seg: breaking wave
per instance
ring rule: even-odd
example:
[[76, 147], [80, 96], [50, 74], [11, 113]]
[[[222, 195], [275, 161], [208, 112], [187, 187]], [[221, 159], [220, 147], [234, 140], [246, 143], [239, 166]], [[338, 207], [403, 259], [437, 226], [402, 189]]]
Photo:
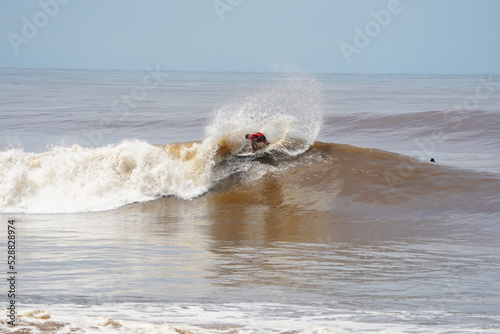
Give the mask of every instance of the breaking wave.
[[199, 142], [177, 143], [162, 145], [155, 145], [139, 140], [127, 140], [118, 144], [94, 148], [88, 148], [75, 144], [69, 147], [55, 146], [46, 152], [37, 154], [15, 149], [0, 152], [0, 211], [8, 213], [65, 213], [109, 210], [134, 202], [142, 202], [166, 196], [173, 196], [188, 200], [206, 193], [220, 181], [237, 172], [250, 169], [250, 161], [233, 158], [233, 154], [245, 149], [248, 141], [243, 138], [246, 133], [257, 131], [264, 132], [271, 144], [267, 150], [268, 154], [284, 154], [294, 156], [304, 152], [314, 141], [321, 127], [322, 120], [321, 99], [321, 86], [312, 75], [301, 73], [290, 73], [275, 79], [269, 87], [240, 101], [232, 101], [211, 114], [204, 141]]

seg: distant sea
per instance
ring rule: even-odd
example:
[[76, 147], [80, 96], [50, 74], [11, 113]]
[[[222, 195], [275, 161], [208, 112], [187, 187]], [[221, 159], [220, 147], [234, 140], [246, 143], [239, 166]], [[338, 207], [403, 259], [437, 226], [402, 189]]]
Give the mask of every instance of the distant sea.
[[[293, 72], [260, 73], [160, 71], [153, 66], [141, 71], [111, 71], [0, 69], [0, 222], [0, 246], [7, 260], [8, 220], [14, 220], [16, 243], [16, 328], [27, 333], [116, 333], [500, 333], [500, 76], [483, 74], [469, 76], [320, 74]], [[264, 152], [248, 159], [235, 156], [250, 149], [244, 135], [256, 131], [264, 132], [270, 144]], [[0, 329], [8, 331], [7, 266], [5, 261], [0, 287], [5, 300], [0, 315]]]

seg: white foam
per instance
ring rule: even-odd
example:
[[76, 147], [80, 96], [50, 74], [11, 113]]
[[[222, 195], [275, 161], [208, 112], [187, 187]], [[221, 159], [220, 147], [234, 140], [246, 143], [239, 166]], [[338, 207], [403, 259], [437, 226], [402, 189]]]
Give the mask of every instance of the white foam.
[[211, 167], [203, 162], [206, 158], [203, 150], [198, 150], [195, 146], [195, 158], [186, 160], [173, 156], [160, 148], [141, 141], [125, 141], [117, 145], [95, 148], [85, 148], [75, 144], [70, 147], [55, 147], [50, 151], [39, 154], [27, 153], [20, 150], [11, 150], [0, 153], [0, 207], [2, 212], [51, 213], [98, 211], [112, 209], [128, 203], [145, 201], [164, 196], [172, 195], [182, 198], [192, 198], [205, 192], [211, 184], [208, 171]]
[[[429, 333], [434, 334], [451, 333], [496, 333], [498, 329], [493, 326], [487, 328], [475, 319], [473, 314], [463, 320], [461, 315], [454, 312], [422, 311], [405, 311], [391, 310], [379, 311], [336, 309], [323, 305], [297, 305], [274, 303], [174, 304], [152, 304], [120, 303], [88, 306], [76, 305], [39, 305], [32, 309], [21, 308], [18, 313], [18, 317], [26, 329], [32, 329], [37, 333], [37, 327], [49, 321], [63, 323], [64, 327], [59, 333], [77, 330], [87, 333], [124, 333], [177, 333], [181, 332], [192, 333], [268, 333], [291, 332], [309, 334], [352, 333]], [[6, 310], [0, 310], [0, 318], [6, 319]], [[0, 330], [8, 328], [0, 322]], [[496, 321], [498, 316], [491, 320]]]
[[[321, 85], [312, 74], [296, 72], [291, 72], [280, 74], [273, 78], [269, 86], [243, 100], [233, 101], [213, 111], [210, 123], [206, 129], [206, 139], [218, 143], [244, 143], [244, 135], [257, 131], [264, 133], [269, 141], [275, 143], [274, 149], [287, 152], [294, 155], [304, 152], [316, 139], [323, 121], [323, 112], [321, 107], [322, 97]], [[292, 139], [301, 139], [302, 145], [291, 147], [285, 144]]]

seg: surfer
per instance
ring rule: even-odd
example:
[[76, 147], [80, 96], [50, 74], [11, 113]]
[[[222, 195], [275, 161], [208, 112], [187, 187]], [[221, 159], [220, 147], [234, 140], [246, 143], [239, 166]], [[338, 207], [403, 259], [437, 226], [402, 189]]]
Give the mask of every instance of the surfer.
[[259, 145], [257, 144], [262, 143], [266, 144], [264, 145], [269, 145], [265, 136], [265, 135], [260, 132], [253, 132], [255, 133], [245, 135], [245, 139], [249, 139], [252, 147], [252, 153], [255, 153], [255, 151], [260, 149]]

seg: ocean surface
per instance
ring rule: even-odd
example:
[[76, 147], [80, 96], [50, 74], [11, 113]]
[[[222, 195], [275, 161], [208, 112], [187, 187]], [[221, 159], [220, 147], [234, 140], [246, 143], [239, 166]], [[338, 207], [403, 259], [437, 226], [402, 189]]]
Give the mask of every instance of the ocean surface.
[[[253, 73], [169, 72], [150, 65], [142, 71], [111, 71], [0, 69], [0, 249], [4, 249], [1, 283], [0, 331], [32, 333], [500, 333], [500, 75], [481, 74], [471, 76], [318, 74], [294, 72]], [[8, 220], [15, 220], [17, 327], [7, 325], [8, 285], [7, 250]], [[235, 156], [250, 149], [243, 135], [256, 131], [264, 132], [270, 144], [265, 151], [250, 159]]]

